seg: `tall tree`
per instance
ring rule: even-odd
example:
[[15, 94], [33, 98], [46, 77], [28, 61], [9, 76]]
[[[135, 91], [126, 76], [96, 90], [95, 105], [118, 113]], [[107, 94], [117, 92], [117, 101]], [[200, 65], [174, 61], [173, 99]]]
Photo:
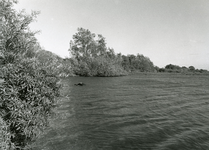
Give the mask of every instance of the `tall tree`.
[[71, 60], [73, 60], [74, 67], [76, 72], [76, 74], [86, 76], [114, 76], [120, 74], [122, 74], [122, 68], [121, 63], [118, 62], [121, 61], [120, 57], [115, 54], [114, 49], [110, 48], [107, 48], [105, 39], [100, 33], [97, 37], [94, 33], [91, 33], [88, 29], [78, 28], [78, 32], [74, 35], [73, 36], [73, 40], [70, 41], [70, 47], [69, 51], [71, 56], [72, 56]]
[[23, 10], [17, 13], [12, 7], [14, 3], [15, 4], [18, 2], [15, 0], [1, 0], [0, 3], [0, 22], [1, 20], [0, 27], [0, 37], [1, 35], [0, 42], [0, 50], [1, 56], [4, 60], [4, 63], [11, 63], [17, 58], [20, 56], [32, 57], [35, 55], [35, 51], [40, 48], [34, 35], [38, 32], [34, 32], [30, 31], [29, 24], [34, 21], [37, 16], [38, 12], [33, 11], [30, 15], [26, 14]]
[[69, 50], [72, 56], [79, 60], [83, 58], [89, 57], [94, 55], [93, 54], [97, 51], [95, 50], [96, 44], [96, 43], [94, 39], [95, 38], [95, 34], [91, 33], [88, 29], [78, 28], [78, 32], [74, 35], [73, 36], [73, 40], [70, 41], [70, 48]]

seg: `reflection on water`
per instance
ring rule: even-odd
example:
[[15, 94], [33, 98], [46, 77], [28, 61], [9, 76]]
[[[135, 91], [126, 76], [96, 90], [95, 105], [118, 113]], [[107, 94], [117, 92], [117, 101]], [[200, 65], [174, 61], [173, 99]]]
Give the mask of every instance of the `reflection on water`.
[[[38, 149], [53, 150], [126, 150], [130, 149], [149, 150], [209, 150], [209, 106], [209, 77], [201, 75], [197, 76], [190, 76], [174, 74], [139, 74], [124, 77], [104, 78], [96, 78], [90, 77], [86, 78], [80, 77], [73, 77], [63, 81], [64, 87], [63, 93], [64, 97], [60, 99], [60, 107], [58, 108], [59, 118], [54, 121], [53, 126], [47, 134], [37, 142], [41, 145]], [[79, 82], [84, 82], [87, 86], [73, 86]]]

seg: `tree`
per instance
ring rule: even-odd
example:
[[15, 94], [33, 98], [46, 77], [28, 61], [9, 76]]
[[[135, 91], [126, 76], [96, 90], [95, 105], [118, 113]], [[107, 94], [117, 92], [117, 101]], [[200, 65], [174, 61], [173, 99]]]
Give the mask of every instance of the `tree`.
[[23, 11], [22, 11], [18, 13], [13, 9], [12, 8], [13, 4], [15, 4], [18, 2], [15, 0], [1, 0], [0, 3], [0, 22], [1, 20], [0, 29], [0, 34], [1, 38], [0, 45], [1, 50], [0, 51], [4, 63], [12, 63], [20, 57], [32, 57], [34, 56], [37, 49], [39, 49], [39, 45], [34, 35], [38, 32], [34, 32], [30, 31], [29, 24], [34, 21], [37, 16], [38, 12], [33, 11], [30, 16], [27, 14]]
[[121, 63], [121, 59], [120, 55], [117, 56], [112, 48], [107, 48], [105, 38], [100, 34], [99, 33], [96, 37], [96, 34], [90, 32], [88, 29], [78, 28], [78, 32], [74, 35], [73, 36], [73, 40], [70, 41], [70, 47], [69, 51], [71, 56], [72, 56], [71, 60], [75, 61], [73, 62], [72, 62], [74, 70], [77, 75], [88, 76], [116, 76], [124, 74], [125, 72], [122, 68]]
[[130, 62], [128, 57], [124, 55], [122, 55], [122, 63], [121, 63], [124, 69], [124, 70], [129, 71], [130, 71]]
[[79, 60], [88, 57], [94, 56], [96, 52], [96, 41], [94, 40], [95, 36], [95, 34], [91, 33], [88, 29], [78, 28], [78, 34], [77, 32], [74, 36], [73, 34], [73, 42], [71, 39], [70, 44], [70, 48], [69, 50], [72, 56]]
[[193, 66], [189, 66], [189, 70], [191, 71], [195, 71], [195, 67]]
[[166, 64], [165, 69], [178, 69], [182, 68], [176, 65], [170, 64], [168, 65], [167, 66]]
[[168, 72], [173, 72], [178, 73], [182, 71], [181, 67], [176, 65], [170, 64], [165, 66], [165, 71]]
[[133, 55], [124, 56], [123, 54], [122, 58], [123, 58], [122, 62], [122, 66], [123, 66], [125, 70], [130, 71], [134, 71], [138, 70], [136, 71], [147, 72], [151, 72], [155, 70], [154, 67], [153, 63], [151, 62], [149, 58], [139, 54], [136, 55], [138, 56], [136, 56], [132, 54]]
[[105, 39], [101, 34], [98, 34], [98, 40], [96, 41], [97, 45], [96, 50], [96, 54], [93, 56], [101, 56], [106, 55], [106, 51], [107, 49]]

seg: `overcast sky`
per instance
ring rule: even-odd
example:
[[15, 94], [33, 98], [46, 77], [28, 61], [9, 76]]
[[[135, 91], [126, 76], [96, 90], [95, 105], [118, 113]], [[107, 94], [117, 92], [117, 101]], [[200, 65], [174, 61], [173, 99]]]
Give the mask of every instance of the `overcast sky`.
[[69, 57], [69, 42], [77, 31], [78, 26], [89, 30], [93, 33], [101, 34], [106, 38], [107, 46], [113, 48], [116, 53], [129, 54], [142, 54], [150, 58], [154, 65], [161, 67], [164, 67], [168, 64], [173, 64], [186, 67], [193, 66], [199, 69], [209, 69], [209, 0], [19, 0], [19, 4], [14, 7], [18, 10], [25, 8], [27, 11], [36, 10], [42, 12], [38, 17], [36, 22], [31, 25], [32, 30], [41, 30], [41, 33], [37, 37], [42, 47], [63, 57]]

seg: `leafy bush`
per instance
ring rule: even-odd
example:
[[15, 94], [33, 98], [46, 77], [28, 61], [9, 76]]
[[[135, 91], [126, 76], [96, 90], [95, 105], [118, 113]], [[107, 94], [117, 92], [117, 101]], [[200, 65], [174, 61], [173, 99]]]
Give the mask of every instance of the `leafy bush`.
[[127, 75], [127, 73], [120, 64], [120, 62], [118, 62], [117, 58], [113, 59], [109, 58], [105, 58], [104, 56], [100, 56], [100, 57], [95, 58], [92, 63], [97, 65], [92, 69], [95, 69], [95, 73], [94, 76], [107, 76], [105, 77], [116, 76]]
[[[58, 77], [53, 73], [57, 72], [53, 70], [56, 66], [54, 67], [41, 64], [41, 61], [36, 58], [37, 52], [41, 50], [41, 48], [35, 37], [36, 32], [32, 32], [29, 27], [29, 24], [34, 21], [38, 13], [39, 12], [33, 12], [28, 14], [23, 11], [18, 12], [11, 7], [18, 2], [15, 0], [0, 0], [0, 16], [1, 20], [0, 27], [0, 77], [3, 78], [3, 83], [0, 83], [0, 125], [1, 123], [0, 132], [1, 137], [0, 145], [1, 145], [0, 149], [8, 149], [9, 146], [11, 149], [13, 144], [16, 149], [29, 149], [29, 146], [48, 125], [49, 118], [53, 113], [53, 109], [56, 103], [55, 97], [59, 95]], [[55, 60], [52, 65], [56, 64]]]
[[9, 127], [8, 126], [4, 120], [0, 117], [0, 149], [3, 150], [10, 150], [8, 149], [12, 150], [14, 149], [14, 145], [11, 141], [11, 135], [9, 131], [8, 130]]
[[85, 58], [84, 60], [80, 60], [79, 62], [75, 59], [71, 59], [72, 63], [72, 66], [76, 75], [85, 76], [90, 76], [105, 77], [118, 76], [127, 75], [127, 73], [122, 67], [119, 62], [115, 59], [108, 58], [104, 56], [99, 56], [95, 58]]
[[68, 59], [64, 59], [53, 53], [49, 51], [43, 50], [39, 50], [36, 54], [35, 56], [38, 60], [40, 62], [40, 66], [47, 66], [47, 70], [50, 70], [52, 74], [54, 74], [58, 76], [63, 77], [74, 76], [70, 61]]
[[53, 109], [56, 103], [55, 98], [57, 96], [59, 96], [59, 89], [58, 78], [53, 75], [48, 73], [46, 68], [39, 68], [39, 64], [36, 60], [32, 59], [25, 59], [18, 64], [8, 64], [4, 66], [2, 70], [4, 82], [0, 88], [0, 113], [3, 119], [9, 127], [9, 131], [11, 135], [11, 142], [13, 142], [17, 148], [21, 149], [28, 146], [33, 141], [37, 138], [39, 134], [44, 128], [48, 126], [48, 121], [49, 117], [53, 114]]

